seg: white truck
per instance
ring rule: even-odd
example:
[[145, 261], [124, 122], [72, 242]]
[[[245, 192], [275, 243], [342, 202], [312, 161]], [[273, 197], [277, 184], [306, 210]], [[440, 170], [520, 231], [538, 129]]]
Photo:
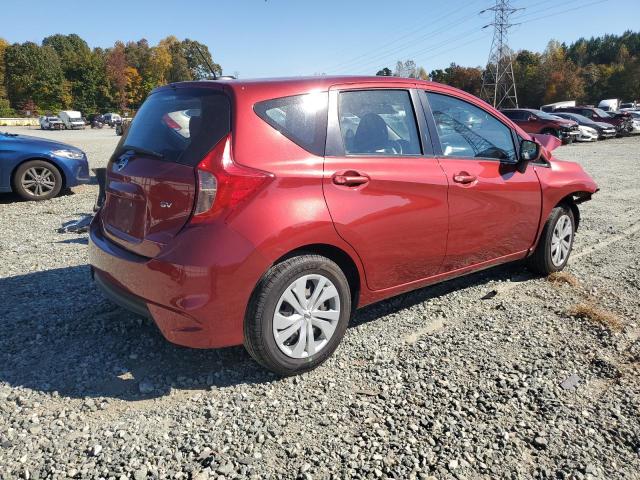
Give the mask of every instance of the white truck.
[[598, 108], [608, 112], [613, 112], [618, 111], [620, 107], [620, 103], [621, 103], [619, 99], [606, 99], [599, 102]]
[[63, 123], [66, 129], [85, 129], [85, 123], [81, 116], [81, 113], [78, 111], [61, 111], [58, 116]]
[[549, 104], [541, 106], [540, 109], [541, 110], [545, 112], [552, 112], [557, 109], [559, 108], [566, 107], [574, 107], [576, 106], [576, 102], [577, 101], [574, 100], [570, 101], [563, 101]]

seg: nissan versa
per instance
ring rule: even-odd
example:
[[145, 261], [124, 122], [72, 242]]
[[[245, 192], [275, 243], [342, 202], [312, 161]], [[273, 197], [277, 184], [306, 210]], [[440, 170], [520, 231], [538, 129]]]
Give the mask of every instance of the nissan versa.
[[223, 80], [178, 83], [156, 89], [145, 102], [108, 163], [105, 201], [90, 228], [90, 259], [94, 281], [110, 299], [135, 312], [152, 317], [166, 339], [182, 346], [206, 348], [243, 344], [259, 363], [284, 376], [318, 367], [337, 348], [355, 308], [434, 283], [502, 263], [526, 258], [531, 269], [544, 275], [565, 268], [579, 222], [578, 203], [588, 200], [598, 187], [579, 165], [555, 159], [550, 152], [560, 141], [548, 135], [528, 135], [505, 116], [473, 96], [445, 85], [408, 79], [372, 77], [321, 77], [251, 81]]

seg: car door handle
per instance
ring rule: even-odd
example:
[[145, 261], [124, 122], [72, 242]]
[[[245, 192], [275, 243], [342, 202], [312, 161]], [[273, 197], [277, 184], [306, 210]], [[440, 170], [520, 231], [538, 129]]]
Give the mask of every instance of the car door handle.
[[332, 180], [334, 184], [342, 186], [350, 186], [348, 187], [364, 185], [369, 182], [370, 178], [366, 175], [358, 172], [352, 171], [345, 172], [338, 172], [332, 176]]
[[465, 184], [469, 184], [475, 181], [478, 178], [474, 175], [471, 175], [466, 172], [462, 172], [455, 174], [453, 177], [453, 181], [457, 183]]

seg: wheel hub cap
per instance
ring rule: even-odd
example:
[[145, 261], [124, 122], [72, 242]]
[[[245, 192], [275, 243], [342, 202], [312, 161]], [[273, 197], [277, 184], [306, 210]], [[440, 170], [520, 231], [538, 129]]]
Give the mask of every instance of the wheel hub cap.
[[332, 337], [338, 324], [340, 316], [340, 299], [337, 289], [327, 277], [317, 274], [310, 274], [298, 278], [285, 289], [277, 303], [273, 320], [273, 335], [279, 350], [289, 357], [298, 359], [310, 357], [324, 348]]
[[564, 264], [569, 254], [572, 242], [573, 232], [573, 228], [571, 220], [569, 216], [563, 213], [558, 219], [553, 230], [550, 249], [552, 263], [558, 267]]

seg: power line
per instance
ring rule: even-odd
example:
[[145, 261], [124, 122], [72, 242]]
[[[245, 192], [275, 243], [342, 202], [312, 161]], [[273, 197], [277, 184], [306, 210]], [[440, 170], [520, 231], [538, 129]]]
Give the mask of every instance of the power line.
[[511, 15], [521, 9], [512, 7], [509, 0], [496, 0], [495, 6], [486, 10], [494, 12], [494, 21], [482, 28], [494, 26], [494, 33], [486, 69], [483, 75], [483, 81], [481, 91], [481, 97], [496, 108], [507, 106], [513, 106], [518, 107], [517, 95], [512, 60], [512, 53], [508, 45], [508, 31], [514, 25], [510, 20]]
[[[522, 23], [530, 23], [535, 21], [570, 12], [575, 11], [579, 9], [582, 10], [590, 6], [606, 2], [611, 0], [597, 0], [590, 3], [584, 4], [574, 7], [559, 11], [555, 11], [539, 17], [528, 19]], [[514, 20], [516, 20], [524, 17], [525, 15], [518, 17], [514, 17]], [[581, 1], [579, 0], [572, 0], [575, 1]]]
[[[418, 42], [424, 41], [465, 22], [475, 17], [475, 13], [456, 18], [435, 30], [426, 33], [394, 47], [390, 48], [388, 47], [400, 40], [416, 33], [416, 31], [388, 43], [384, 48], [371, 51], [354, 58], [352, 60], [340, 63], [330, 70], [345, 71], [343, 70], [351, 69], [355, 66], [360, 67], [363, 65], [369, 65], [375, 63], [379, 63], [380, 59], [394, 55], [413, 46]], [[451, 16], [449, 11], [435, 20], [430, 22], [430, 27]], [[425, 30], [422, 26], [419, 30]], [[453, 10], [460, 10], [458, 7]]]
[[[415, 51], [410, 51], [404, 55], [408, 58], [431, 51], [438, 49], [441, 46], [447, 46], [459, 39], [466, 39], [467, 35], [478, 32], [480, 30], [477, 26], [464, 32], [455, 34], [453, 37], [448, 37], [437, 43], [426, 48]], [[396, 57], [403, 52], [407, 52], [407, 48], [399, 48], [381, 56], [379, 56], [373, 59], [360, 64], [357, 68], [363, 68], [375, 65], [379, 66], [384, 63], [385, 60]], [[432, 36], [437, 35], [440, 31], [434, 32]], [[475, 13], [470, 17], [475, 17]], [[445, 30], [448, 27], [444, 27]]]

